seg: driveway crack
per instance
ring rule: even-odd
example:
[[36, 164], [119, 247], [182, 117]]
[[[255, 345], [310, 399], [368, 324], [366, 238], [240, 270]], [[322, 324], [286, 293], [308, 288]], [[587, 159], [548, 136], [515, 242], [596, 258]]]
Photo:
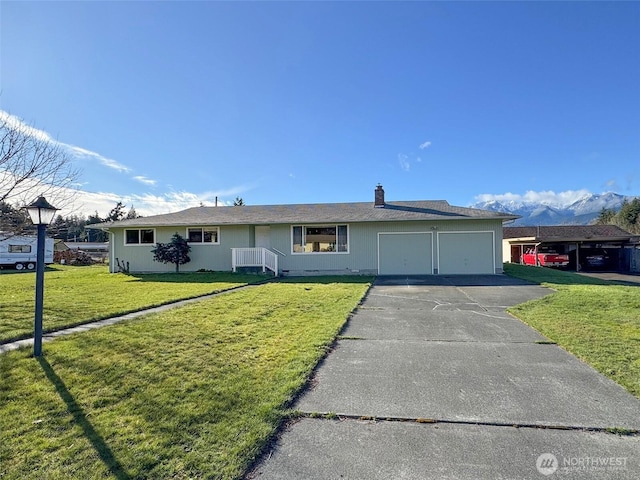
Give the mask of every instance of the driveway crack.
[[444, 424], [461, 425], [515, 428], [545, 430], [560, 430], [569, 431], [592, 432], [636, 437], [640, 436], [640, 429], [634, 429], [622, 428], [613, 426], [609, 427], [601, 427], [581, 425], [567, 425], [488, 421], [459, 420], [418, 417], [378, 416], [349, 414], [345, 414], [332, 412], [308, 412], [294, 411], [291, 418], [303, 418], [346, 421], [362, 421], [375, 423], [382, 422], [394, 422], [428, 424]]

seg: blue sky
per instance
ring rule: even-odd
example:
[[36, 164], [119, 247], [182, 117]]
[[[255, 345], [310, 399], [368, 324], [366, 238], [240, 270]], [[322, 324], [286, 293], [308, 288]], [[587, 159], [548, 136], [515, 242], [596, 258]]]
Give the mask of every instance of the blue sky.
[[82, 172], [80, 213], [106, 213], [119, 200], [147, 215], [215, 202], [230, 203], [239, 195], [248, 204], [372, 201], [375, 185], [383, 183], [388, 200], [444, 199], [462, 207], [487, 198], [562, 198], [609, 191], [640, 196], [640, 2], [17, 2], [4, 0], [0, 6], [0, 109], [41, 131], [66, 148]]

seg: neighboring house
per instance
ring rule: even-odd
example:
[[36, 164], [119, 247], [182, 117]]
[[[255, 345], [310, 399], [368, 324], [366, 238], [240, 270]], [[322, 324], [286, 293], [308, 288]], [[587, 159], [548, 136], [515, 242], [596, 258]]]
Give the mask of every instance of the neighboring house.
[[[521, 263], [522, 253], [530, 249], [536, 249], [540, 251], [554, 251], [561, 254], [568, 254], [570, 259], [569, 268], [573, 270], [590, 269], [605, 269], [625, 272], [638, 271], [636, 266], [640, 255], [638, 237], [614, 225], [591, 225], [587, 226], [573, 225], [555, 226], [503, 227], [503, 260], [507, 263]], [[589, 263], [592, 258], [597, 258], [597, 263]]]
[[167, 243], [176, 232], [188, 240], [191, 246], [191, 261], [180, 268], [184, 271], [210, 270], [227, 271], [246, 266], [260, 266], [281, 275], [358, 274], [403, 275], [456, 274], [493, 274], [502, 272], [502, 223], [519, 217], [510, 214], [453, 206], [444, 200], [385, 202], [383, 189], [380, 185], [375, 189], [375, 202], [221, 207], [196, 207], [178, 212], [89, 226], [109, 231], [110, 242], [110, 270], [117, 273], [119, 265], [128, 265], [130, 272], [171, 272], [175, 266], [155, 262], [151, 251], [157, 242]]
[[109, 242], [72, 242], [68, 241], [63, 243], [68, 249], [73, 250], [78, 250], [86, 253], [90, 256], [92, 260], [99, 262], [105, 261], [109, 255]]

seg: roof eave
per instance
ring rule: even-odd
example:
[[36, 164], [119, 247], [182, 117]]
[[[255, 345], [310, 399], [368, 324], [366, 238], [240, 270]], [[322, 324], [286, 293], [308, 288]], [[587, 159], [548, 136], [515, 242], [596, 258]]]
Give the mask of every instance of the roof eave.
[[540, 237], [538, 240], [542, 242], [550, 243], [551, 242], [594, 242], [598, 243], [609, 242], [626, 242], [630, 241], [631, 237]]
[[502, 216], [482, 217], [461, 216], [457, 217], [445, 217], [400, 219], [396, 218], [382, 219], [342, 219], [338, 218], [317, 220], [310, 221], [307, 219], [293, 219], [289, 221], [281, 221], [277, 222], [271, 221], [232, 222], [224, 221], [170, 222], [159, 224], [137, 223], [101, 225], [87, 225], [86, 228], [108, 231], [115, 228], [148, 228], [171, 227], [225, 226], [258, 225], [293, 224], [311, 224], [334, 223], [375, 223], [398, 222], [435, 221], [451, 221], [470, 220], [474, 221], [491, 220], [509, 221], [518, 219], [518, 216]]

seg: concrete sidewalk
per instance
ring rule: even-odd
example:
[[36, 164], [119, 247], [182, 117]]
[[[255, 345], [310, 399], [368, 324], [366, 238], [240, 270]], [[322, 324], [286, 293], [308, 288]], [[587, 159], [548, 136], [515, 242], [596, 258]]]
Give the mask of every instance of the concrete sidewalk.
[[[76, 326], [67, 328], [44, 334], [42, 338], [43, 343], [48, 342], [60, 337], [83, 332], [99, 328], [146, 315], [165, 311], [210, 298], [242, 289], [256, 286], [263, 283], [257, 283], [255, 284], [243, 285], [212, 293], [184, 300], [180, 300], [155, 307], [148, 308], [126, 314], [86, 323]], [[0, 355], [10, 351], [33, 346], [34, 341], [33, 337], [5, 343], [0, 343]]]
[[[633, 433], [640, 431], [640, 402], [620, 387], [505, 312], [506, 307], [549, 294], [549, 290], [504, 276], [452, 277], [439, 276], [416, 279], [378, 279], [348, 325], [336, 347], [319, 368], [310, 388], [294, 406], [307, 415], [287, 427], [274, 447], [248, 477], [263, 479], [402, 479], [447, 478], [455, 479], [540, 478], [550, 475], [568, 478], [640, 478], [640, 435], [621, 436], [610, 433], [613, 428]], [[326, 413], [328, 418], [312, 418]]]

